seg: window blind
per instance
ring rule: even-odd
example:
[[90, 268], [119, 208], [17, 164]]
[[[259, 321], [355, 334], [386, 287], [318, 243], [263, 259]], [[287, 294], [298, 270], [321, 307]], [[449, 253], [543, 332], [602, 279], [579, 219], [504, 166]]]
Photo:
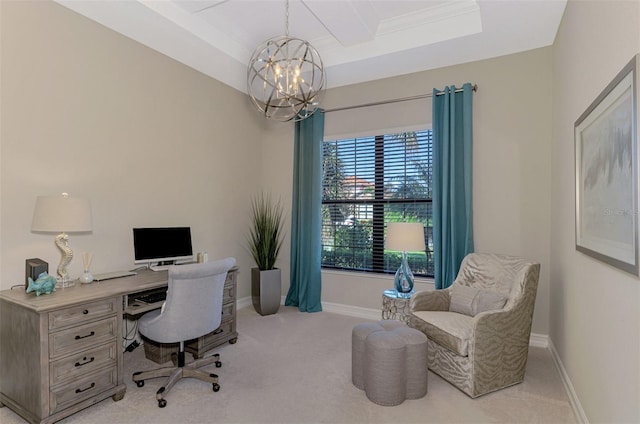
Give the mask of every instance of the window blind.
[[386, 251], [384, 245], [387, 222], [422, 222], [425, 228], [426, 252], [409, 252], [409, 264], [415, 275], [433, 276], [433, 260], [431, 192], [433, 147], [431, 130], [323, 141], [322, 266], [327, 268], [388, 273], [395, 273], [400, 263], [400, 252]]

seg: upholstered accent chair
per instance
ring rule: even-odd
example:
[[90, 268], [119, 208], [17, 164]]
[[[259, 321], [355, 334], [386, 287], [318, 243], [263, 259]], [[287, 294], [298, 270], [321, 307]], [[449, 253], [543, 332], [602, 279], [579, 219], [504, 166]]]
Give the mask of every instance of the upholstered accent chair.
[[465, 256], [455, 282], [446, 289], [431, 291], [420, 291], [413, 296], [410, 302], [410, 325], [424, 333], [428, 339], [428, 368], [473, 398], [523, 381], [527, 362], [530, 333], [539, 276], [540, 265], [517, 257], [494, 254], [473, 253]]

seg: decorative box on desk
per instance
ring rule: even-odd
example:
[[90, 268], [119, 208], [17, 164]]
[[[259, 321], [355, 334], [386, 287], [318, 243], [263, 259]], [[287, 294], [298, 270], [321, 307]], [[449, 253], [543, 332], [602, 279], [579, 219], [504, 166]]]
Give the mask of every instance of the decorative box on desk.
[[[237, 277], [238, 268], [234, 267], [229, 271], [225, 282], [223, 298], [222, 318], [220, 326], [212, 332], [206, 335], [185, 344], [185, 351], [192, 353], [195, 359], [199, 359], [208, 351], [227, 342], [233, 344], [237, 342], [238, 334], [236, 330], [236, 303], [237, 297], [236, 293]], [[177, 354], [179, 347], [178, 343], [172, 344], [161, 344], [144, 338], [144, 346], [146, 358], [160, 364], [167, 362], [172, 360], [172, 354]]]

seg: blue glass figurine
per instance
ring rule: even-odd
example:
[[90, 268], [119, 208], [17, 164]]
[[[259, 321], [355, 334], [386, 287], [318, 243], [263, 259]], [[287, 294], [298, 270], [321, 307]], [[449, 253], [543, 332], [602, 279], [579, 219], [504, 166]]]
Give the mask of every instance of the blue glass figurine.
[[35, 291], [37, 297], [44, 293], [45, 294], [49, 294], [55, 291], [56, 282], [57, 282], [55, 277], [51, 276], [46, 272], [40, 274], [35, 282], [33, 280], [30, 276], [28, 279], [28, 287], [26, 291], [28, 293]]

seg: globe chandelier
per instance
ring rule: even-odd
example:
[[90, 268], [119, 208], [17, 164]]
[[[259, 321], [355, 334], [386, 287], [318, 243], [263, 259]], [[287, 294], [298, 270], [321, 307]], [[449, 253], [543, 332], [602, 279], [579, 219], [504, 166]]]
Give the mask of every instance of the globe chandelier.
[[268, 39], [257, 48], [250, 59], [247, 75], [247, 84], [249, 97], [266, 118], [283, 122], [290, 121], [300, 121], [312, 115], [319, 106], [325, 84], [325, 74], [322, 61], [316, 49], [308, 42], [299, 38], [289, 37], [289, 0], [286, 0], [285, 27], [285, 35]]

